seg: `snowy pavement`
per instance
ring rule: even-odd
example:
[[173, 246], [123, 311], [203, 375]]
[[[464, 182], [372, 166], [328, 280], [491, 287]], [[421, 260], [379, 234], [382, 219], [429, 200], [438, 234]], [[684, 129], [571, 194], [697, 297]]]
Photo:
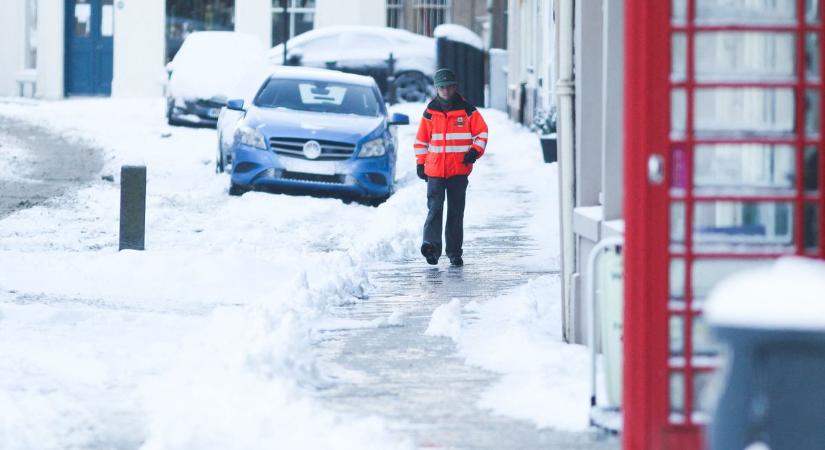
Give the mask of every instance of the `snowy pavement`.
[[88, 146], [81, 142], [68, 141], [52, 134], [42, 127], [0, 116], [0, 176], [0, 217], [4, 217], [15, 210], [41, 203], [46, 200], [94, 179], [98, 174], [102, 165], [100, 150]]
[[[338, 200], [250, 193], [238, 198], [227, 196], [228, 176], [214, 174], [215, 131], [171, 128], [164, 123], [163, 100], [84, 99], [24, 104], [0, 102], [0, 114], [18, 120], [48, 124], [54, 133], [89, 141], [105, 152], [102, 174], [114, 176], [115, 184], [101, 180], [0, 220], [0, 428], [0, 449], [120, 448], [125, 449], [385, 449], [430, 446], [478, 447], [476, 431], [529, 446], [567, 442], [573, 448], [602, 448], [587, 429], [585, 348], [561, 344], [555, 257], [558, 253], [553, 167], [542, 164], [536, 136], [511, 124], [501, 112], [483, 111], [492, 131], [488, 151], [472, 176], [468, 194], [466, 267], [460, 270], [428, 268], [417, 254], [425, 208], [425, 185], [415, 178], [411, 144], [423, 104], [394, 108], [409, 114], [415, 123], [399, 129], [398, 193], [378, 208], [344, 204]], [[137, 163], [148, 165], [146, 252], [117, 251], [119, 166]], [[375, 367], [387, 367], [389, 375], [403, 373], [425, 391], [405, 391], [396, 398], [419, 398], [407, 415], [398, 413], [398, 403], [383, 402], [381, 393], [394, 390], [368, 381], [384, 375]], [[434, 309], [458, 297], [462, 307], [441, 309], [446, 327], [434, 321], [434, 334], [448, 334], [452, 339], [424, 335]], [[440, 413], [449, 414], [449, 404], [442, 401], [453, 392], [458, 427], [434, 422]], [[373, 355], [370, 345], [394, 339], [384, 355]], [[362, 387], [364, 402], [352, 400]]]

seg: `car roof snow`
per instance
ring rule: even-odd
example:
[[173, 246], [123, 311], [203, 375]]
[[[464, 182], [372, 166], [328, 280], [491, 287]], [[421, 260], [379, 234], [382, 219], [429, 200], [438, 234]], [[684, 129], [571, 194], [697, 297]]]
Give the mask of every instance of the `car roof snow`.
[[374, 86], [376, 81], [372, 78], [367, 76], [320, 68], [306, 67], [281, 66], [273, 69], [270, 78], [303, 79], [313, 81], [339, 82], [367, 86]]

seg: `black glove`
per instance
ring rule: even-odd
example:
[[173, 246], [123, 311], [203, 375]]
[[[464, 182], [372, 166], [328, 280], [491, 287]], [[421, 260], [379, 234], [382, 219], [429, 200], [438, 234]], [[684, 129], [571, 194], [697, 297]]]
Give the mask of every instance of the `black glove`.
[[479, 158], [480, 154], [477, 150], [473, 149], [470, 149], [465, 155], [463, 159], [463, 163], [466, 164], [474, 164], [478, 158]]
[[427, 175], [425, 174], [424, 165], [422, 164], [418, 164], [416, 169], [417, 175], [421, 180], [427, 181], [428, 179]]

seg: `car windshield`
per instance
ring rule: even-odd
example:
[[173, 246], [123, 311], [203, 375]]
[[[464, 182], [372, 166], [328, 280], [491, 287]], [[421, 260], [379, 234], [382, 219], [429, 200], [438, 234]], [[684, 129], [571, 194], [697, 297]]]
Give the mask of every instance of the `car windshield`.
[[265, 86], [256, 97], [254, 103], [257, 107], [272, 108], [283, 108], [293, 110], [327, 113], [348, 114], [376, 117], [381, 114], [380, 101], [376, 93], [370, 86], [366, 86], [336, 82], [293, 79], [273, 79], [268, 80]]

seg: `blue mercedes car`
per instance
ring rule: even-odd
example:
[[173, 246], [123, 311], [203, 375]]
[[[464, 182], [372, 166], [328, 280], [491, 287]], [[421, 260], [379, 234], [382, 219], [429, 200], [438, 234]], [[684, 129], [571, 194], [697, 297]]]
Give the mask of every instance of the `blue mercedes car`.
[[237, 113], [237, 121], [230, 127], [219, 125], [218, 170], [231, 163], [230, 195], [240, 195], [251, 190], [258, 190], [331, 196], [377, 205], [389, 198], [394, 190], [397, 140], [392, 126], [409, 124], [409, 117], [396, 113], [389, 119], [384, 100], [374, 80], [369, 77], [329, 70], [285, 67], [275, 70], [263, 83], [249, 105], [240, 99], [227, 101], [227, 114]]

